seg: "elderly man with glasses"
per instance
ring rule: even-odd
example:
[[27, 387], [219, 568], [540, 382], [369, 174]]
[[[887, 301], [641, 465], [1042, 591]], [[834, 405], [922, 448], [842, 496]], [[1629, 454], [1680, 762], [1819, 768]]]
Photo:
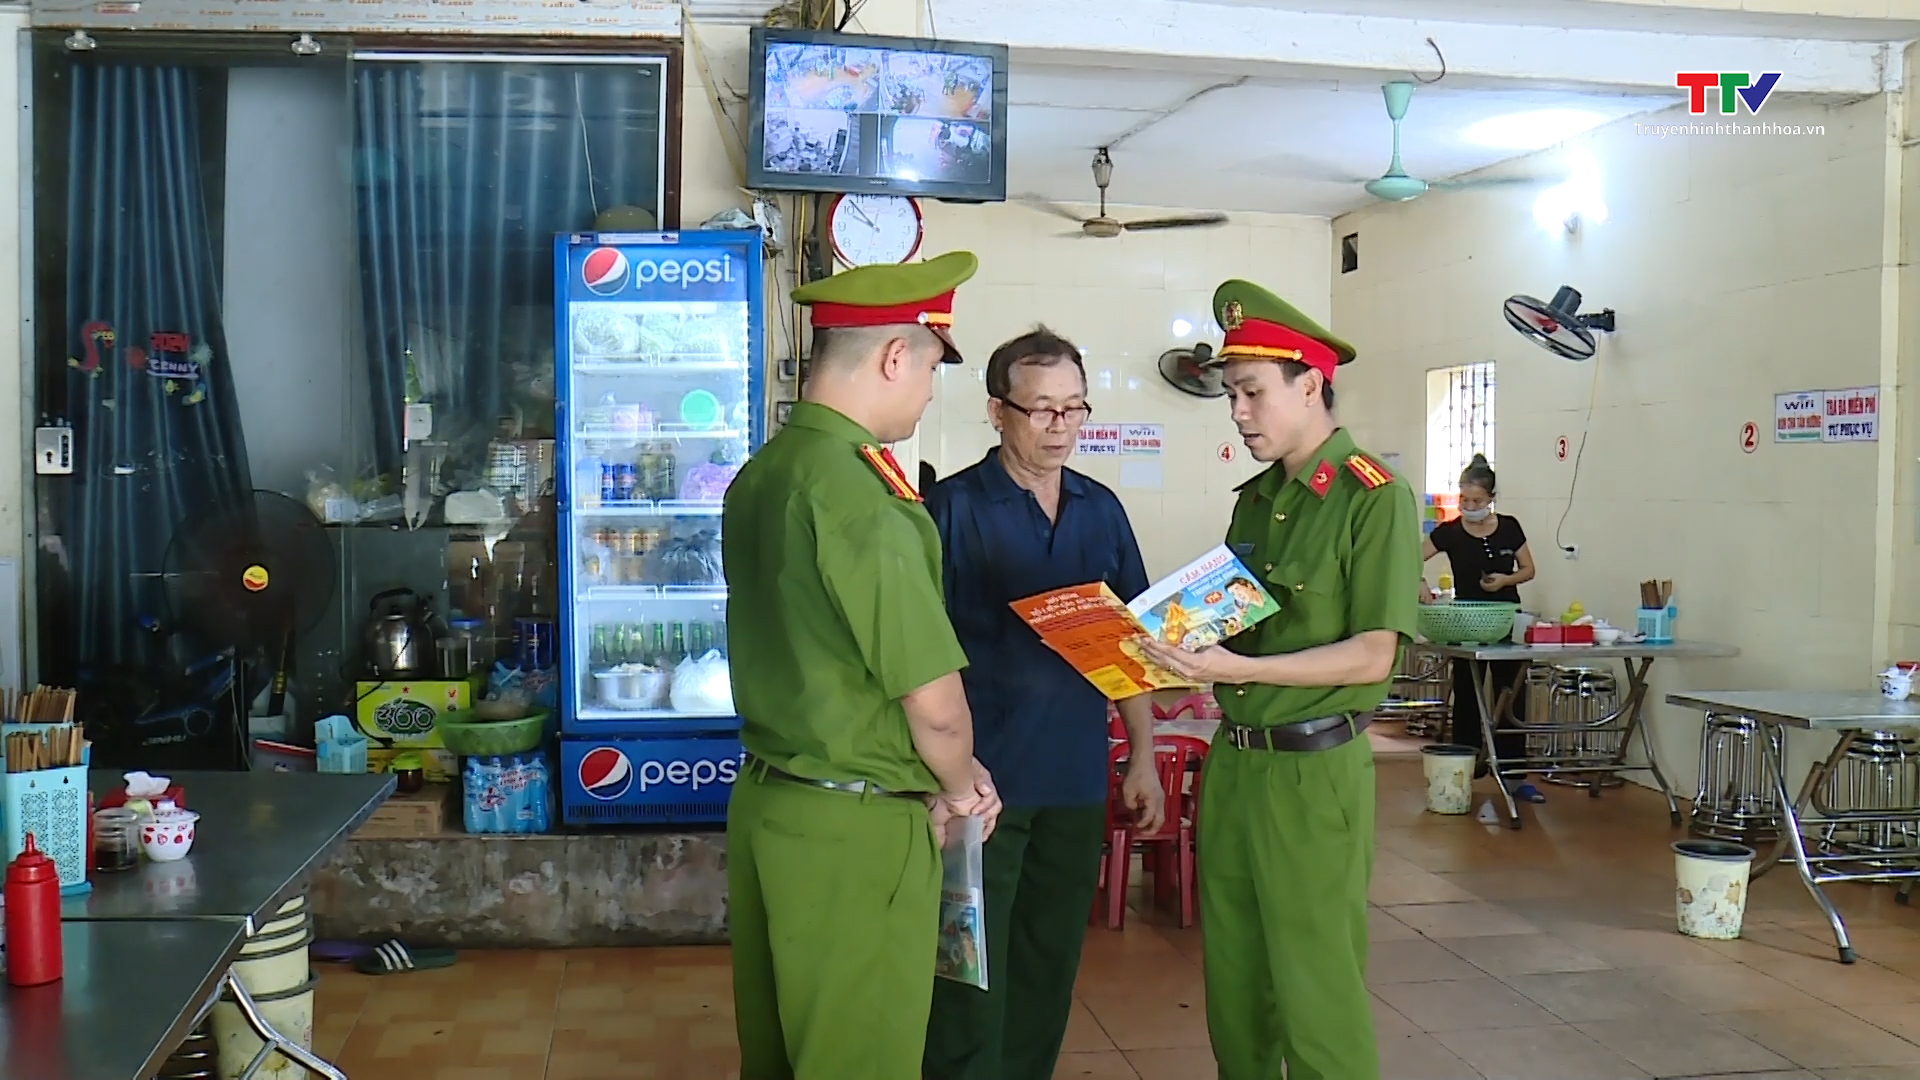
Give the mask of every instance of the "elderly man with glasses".
[[[936, 986], [923, 1072], [927, 1080], [1051, 1080], [1069, 1018], [1081, 948], [1097, 887], [1110, 775], [1106, 698], [1013, 614], [1009, 602], [1059, 587], [1104, 581], [1123, 599], [1132, 599], [1150, 585], [1123, 505], [1109, 488], [1064, 466], [1091, 411], [1079, 349], [1042, 327], [999, 346], [986, 366], [987, 414], [1002, 439], [980, 462], [941, 481], [926, 496], [942, 542], [946, 604], [969, 663], [962, 676], [974, 723], [975, 755], [994, 777], [1004, 808], [984, 852], [988, 990], [941, 980]], [[1145, 831], [1159, 828], [1164, 800], [1153, 764], [1151, 703], [1144, 695], [1118, 703], [1132, 749], [1123, 789], [1125, 803]]]

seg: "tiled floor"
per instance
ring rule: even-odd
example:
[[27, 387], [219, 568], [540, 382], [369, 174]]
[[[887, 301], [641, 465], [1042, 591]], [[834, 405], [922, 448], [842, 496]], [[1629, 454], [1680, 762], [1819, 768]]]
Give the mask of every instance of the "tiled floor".
[[[1735, 1075], [1750, 1080], [1920, 1080], [1920, 911], [1898, 906], [1887, 888], [1837, 887], [1863, 959], [1853, 967], [1838, 966], [1824, 924], [1796, 878], [1779, 871], [1755, 882], [1744, 941], [1708, 944], [1673, 932], [1670, 834], [1662, 801], [1644, 790], [1611, 791], [1598, 801], [1555, 787], [1521, 833], [1423, 813], [1419, 761], [1383, 755], [1370, 979], [1386, 1075], [1399, 1080], [1614, 1080]], [[329, 971], [321, 982], [315, 1042], [355, 1080], [719, 1080], [735, 1075], [727, 953], [710, 948], [465, 954], [455, 969], [376, 979]], [[1135, 913], [1124, 932], [1090, 929], [1075, 1013], [1058, 1077], [1086, 1080], [1209, 1080], [1214, 1076], [1204, 1023], [1199, 931], [1173, 929], [1164, 916]]]

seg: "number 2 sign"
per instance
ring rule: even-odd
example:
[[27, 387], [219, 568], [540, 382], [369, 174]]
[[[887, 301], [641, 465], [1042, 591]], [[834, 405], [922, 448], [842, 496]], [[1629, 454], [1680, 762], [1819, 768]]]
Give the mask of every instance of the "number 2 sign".
[[1756, 422], [1749, 421], [1744, 423], [1741, 430], [1740, 443], [1743, 452], [1749, 454], [1755, 453], [1758, 443], [1758, 428]]

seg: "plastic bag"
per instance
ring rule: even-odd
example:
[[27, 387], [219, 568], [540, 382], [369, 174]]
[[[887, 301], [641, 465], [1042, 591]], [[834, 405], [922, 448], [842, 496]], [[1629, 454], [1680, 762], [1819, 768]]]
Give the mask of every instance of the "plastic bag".
[[677, 536], [658, 547], [649, 555], [645, 574], [648, 584], [693, 586], [725, 584], [719, 536], [711, 530], [702, 530], [690, 536]]
[[675, 711], [683, 713], [716, 714], [732, 714], [734, 708], [729, 661], [716, 650], [710, 650], [701, 657], [687, 657], [676, 667], [671, 681], [670, 704]]
[[988, 988], [987, 949], [984, 932], [983, 818], [973, 816], [950, 821], [942, 854], [943, 865], [940, 921], [935, 976], [972, 986], [984, 991]]

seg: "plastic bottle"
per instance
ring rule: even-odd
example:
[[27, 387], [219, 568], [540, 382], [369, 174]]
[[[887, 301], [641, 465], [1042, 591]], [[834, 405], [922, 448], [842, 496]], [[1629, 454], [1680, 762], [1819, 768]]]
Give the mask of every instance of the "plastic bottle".
[[4, 906], [7, 982], [17, 986], [37, 986], [60, 980], [64, 976], [58, 875], [53, 860], [38, 850], [32, 833], [26, 836], [24, 852], [7, 868], [4, 889]]

